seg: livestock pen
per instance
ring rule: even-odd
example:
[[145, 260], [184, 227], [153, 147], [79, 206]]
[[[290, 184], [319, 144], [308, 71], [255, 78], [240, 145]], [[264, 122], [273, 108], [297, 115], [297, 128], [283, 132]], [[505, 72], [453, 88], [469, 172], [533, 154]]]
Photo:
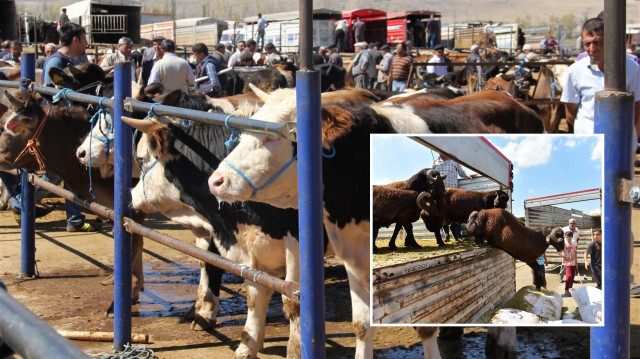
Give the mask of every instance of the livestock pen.
[[[119, 120], [124, 110], [124, 98], [131, 95], [130, 84], [131, 73], [128, 65], [119, 64], [116, 68], [115, 96], [112, 100], [76, 95], [65, 91], [65, 97], [77, 101], [83, 101], [113, 108], [115, 121], [115, 156], [116, 160], [115, 175], [115, 211], [96, 207], [67, 193], [67, 198], [98, 211], [106, 217], [115, 220], [114, 233], [116, 240], [116, 255], [114, 297], [114, 347], [121, 351], [131, 340], [131, 309], [129, 301], [131, 297], [131, 236], [124, 231], [141, 232], [132, 224], [127, 225], [125, 217], [130, 210], [130, 204], [131, 172], [131, 131]], [[302, 269], [302, 278], [306, 279], [301, 291], [290, 292], [292, 299], [303, 298], [301, 309], [303, 315], [301, 321], [305, 330], [302, 335], [302, 351], [324, 353], [324, 314], [312, 309], [324, 305], [324, 292], [322, 288], [322, 227], [319, 220], [320, 186], [314, 173], [302, 171], [300, 175], [300, 194], [301, 232], [300, 239], [302, 252], [309, 251]], [[317, 111], [305, 112], [306, 108], [316, 108], [319, 103], [319, 73], [311, 71], [298, 76], [298, 89], [303, 92], [298, 102], [300, 115], [306, 118], [299, 134], [303, 145], [299, 152], [299, 160], [303, 169], [306, 163], [320, 159], [319, 124], [319, 115]], [[21, 272], [24, 277], [35, 276], [34, 216], [33, 187], [28, 184], [25, 170], [23, 173], [23, 205], [22, 212], [24, 260]], [[204, 116], [217, 124], [242, 128], [251, 128], [255, 131], [270, 131], [275, 125], [269, 123], [259, 124], [252, 120], [235, 118], [210, 116], [210, 114], [177, 109], [172, 112], [183, 118], [202, 121]], [[33, 79], [35, 60], [33, 56], [23, 56], [23, 76]], [[297, 130], [285, 124], [273, 132], [288, 139], [296, 139]], [[302, 43], [303, 69], [308, 69], [311, 62], [311, 44]], [[311, 25], [303, 21], [301, 33], [305, 35], [311, 32]], [[31, 85], [30, 90], [39, 92], [56, 91]], [[141, 108], [151, 109], [150, 105], [130, 104], [128, 109]], [[260, 281], [261, 274], [247, 274], [251, 280]], [[173, 110], [159, 107], [154, 111], [169, 114]], [[20, 84], [3, 82], [3, 86], [16, 88]], [[246, 122], [254, 124], [246, 127], [238, 122]], [[314, 323], [309, 327], [303, 325], [308, 321]], [[239, 272], [246, 272], [248, 268], [239, 268]], [[309, 18], [304, 14], [303, 19]]]

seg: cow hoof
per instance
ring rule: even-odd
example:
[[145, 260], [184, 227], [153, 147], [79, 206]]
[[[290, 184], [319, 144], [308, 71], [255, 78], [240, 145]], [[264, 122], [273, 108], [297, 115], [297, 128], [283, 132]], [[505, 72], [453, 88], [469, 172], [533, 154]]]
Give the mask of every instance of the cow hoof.
[[235, 354], [235, 358], [238, 359], [253, 359], [257, 358], [257, 352], [256, 354], [252, 354], [249, 348], [245, 345], [241, 345], [236, 351]]
[[438, 246], [441, 247], [445, 247], [445, 244], [443, 243], [439, 243]]
[[207, 319], [202, 317], [201, 316], [196, 314], [194, 320], [192, 321], [190, 326], [191, 330], [198, 331], [206, 331], [211, 329], [216, 326], [215, 325], [217, 321], [216, 318], [211, 319]]
[[389, 249], [391, 250], [395, 250], [394, 251], [398, 248], [397, 247], [394, 243], [393, 245], [389, 245]]
[[193, 321], [196, 319], [196, 312], [195, 305], [193, 305], [186, 314], [185, 313], [184, 319], [186, 322]]
[[415, 249], [421, 249], [422, 247], [418, 244], [416, 243], [418, 242], [412, 242], [407, 244], [406, 243], [405, 247]]
[[106, 279], [100, 282], [102, 284], [100, 285], [106, 286], [113, 285], [114, 283], [114, 273], [111, 273]]
[[105, 310], [104, 315], [105, 318], [108, 318], [113, 315], [114, 306], [114, 302], [113, 301], [109, 304], [111, 305]]

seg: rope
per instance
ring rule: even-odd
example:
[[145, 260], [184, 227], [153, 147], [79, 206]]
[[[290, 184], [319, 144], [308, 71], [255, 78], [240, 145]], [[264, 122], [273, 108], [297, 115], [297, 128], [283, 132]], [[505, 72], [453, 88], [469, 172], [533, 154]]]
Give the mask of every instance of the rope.
[[[143, 188], [143, 193], [145, 200], [149, 201], [146, 194], [145, 183], [144, 179], [146, 175], [155, 165], [160, 160], [156, 159], [147, 169], [142, 172], [140, 181], [141, 180]], [[142, 166], [141, 169], [142, 171]]]
[[229, 126], [228, 121], [233, 115], [228, 115], [225, 119], [225, 124], [226, 128], [232, 131], [232, 132], [229, 139], [225, 141], [225, 145], [228, 149], [229, 148], [234, 144], [238, 142], [239, 138], [240, 130], [236, 128], [233, 128]]
[[[99, 140], [103, 142], [105, 146], [106, 157], [108, 158], [109, 154], [109, 145], [110, 141], [114, 140], [115, 136], [113, 136], [114, 129], [113, 122], [113, 118], [109, 112], [103, 107], [102, 101], [106, 99], [106, 97], [102, 97], [99, 101], [99, 107], [98, 111], [94, 114], [90, 120], [91, 128], [90, 138]], [[90, 139], [89, 144], [89, 162], [88, 166], [89, 176], [89, 183], [90, 181], [89, 191], [93, 198], [96, 198], [96, 194], [93, 192], [92, 185], [92, 142]], [[105, 114], [104, 118], [106, 123], [106, 127], [107, 133], [111, 133], [113, 135], [109, 137], [104, 133], [100, 124], [102, 117], [99, 116]], [[96, 119], [98, 119], [98, 128], [104, 137], [94, 136], [93, 131], [96, 124]], [[109, 119], [110, 123], [111, 126], [109, 126]]]
[[[44, 157], [40, 149], [40, 143], [38, 138], [45, 124], [51, 110], [51, 106], [46, 113], [43, 119], [39, 125], [33, 136], [27, 143], [24, 149], [21, 151], [13, 162], [13, 167], [26, 153], [33, 155], [38, 163], [40, 170], [45, 170]], [[8, 161], [4, 157], [3, 160]]]
[[69, 98], [68, 100], [67, 93], [69, 92], [73, 92], [73, 90], [68, 88], [64, 88], [57, 94], [53, 96], [52, 100], [54, 103], [58, 101], [62, 97], [66, 100], [69, 106], [71, 106], [72, 102]]
[[255, 187], [251, 181], [239, 170], [232, 165], [232, 164], [225, 160], [224, 161], [227, 165], [237, 173], [248, 183], [250, 187], [254, 190], [250, 197], [253, 198], [257, 192], [259, 190], [265, 187], [269, 184], [282, 173], [283, 173], [286, 168], [297, 159], [297, 154], [289, 161], [285, 165], [260, 187]]
[[119, 353], [109, 354], [98, 354], [90, 355], [89, 358], [96, 359], [133, 359], [131, 358], [150, 359], [155, 358], [154, 352], [148, 348], [144, 345], [136, 346], [132, 346], [127, 342], [123, 351]]
[[322, 156], [329, 159], [335, 157], [336, 153], [336, 152], [335, 148], [333, 144], [329, 144], [330, 147], [332, 152], [328, 154], [325, 154], [323, 150], [322, 152]]

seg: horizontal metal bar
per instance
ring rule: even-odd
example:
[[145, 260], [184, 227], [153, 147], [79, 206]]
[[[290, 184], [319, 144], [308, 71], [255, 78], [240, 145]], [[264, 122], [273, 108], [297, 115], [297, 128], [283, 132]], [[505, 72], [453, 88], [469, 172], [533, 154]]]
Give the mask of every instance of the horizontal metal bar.
[[46, 322], [40, 318], [15, 299], [8, 293], [4, 284], [0, 282], [0, 326], [0, 338], [11, 348], [25, 358], [43, 358], [60, 359], [87, 358], [89, 357], [70, 341], [62, 336]]
[[114, 214], [113, 210], [100, 204], [79, 198], [73, 193], [49, 182], [41, 179], [34, 174], [29, 174], [29, 181], [35, 185], [42, 187], [42, 188], [79, 205], [109, 219], [114, 220]]
[[617, 180], [617, 196], [619, 201], [622, 202], [638, 203], [640, 200], [640, 178], [635, 178], [630, 180], [622, 178]]
[[130, 219], [125, 217], [125, 227], [128, 232], [138, 234], [198, 259], [254, 282], [274, 289], [276, 291], [285, 295], [296, 302], [299, 302], [299, 295], [300, 287], [298, 283], [283, 280], [272, 276], [266, 273], [244, 265], [242, 265], [215, 254], [196, 247], [181, 242], [173, 238], [143, 226]]
[[[72, 91], [68, 91], [65, 97], [72, 101], [94, 104], [98, 105], [102, 97], [84, 94]], [[31, 91], [51, 96], [55, 96], [63, 90], [46, 86], [38, 85], [34, 83], [31, 83], [30, 88]], [[21, 86], [19, 82], [0, 80], [0, 87], [11, 88], [17, 89]], [[109, 108], [113, 108], [113, 99], [105, 99], [102, 103], [103, 106]]]
[[[279, 123], [269, 122], [232, 116], [226, 122], [227, 115], [173, 107], [162, 105], [157, 105], [153, 107], [154, 114], [178, 117], [184, 119], [200, 122], [218, 125], [225, 125], [227, 122], [230, 127], [251, 131], [277, 134], [291, 141], [297, 141], [297, 124], [294, 122], [285, 122]], [[154, 104], [138, 101], [128, 97], [124, 102], [124, 109], [129, 112], [140, 111], [149, 111]]]
[[[473, 62], [472, 63], [464, 62], [449, 62], [439, 63], [417, 62], [413, 62], [413, 66], [515, 66], [520, 65], [520, 62], [481, 62], [477, 63]], [[547, 62], [526, 62], [525, 66], [529, 67], [534, 66], [546, 66], [559, 64], [570, 65], [574, 63], [574, 61], [551, 61]]]

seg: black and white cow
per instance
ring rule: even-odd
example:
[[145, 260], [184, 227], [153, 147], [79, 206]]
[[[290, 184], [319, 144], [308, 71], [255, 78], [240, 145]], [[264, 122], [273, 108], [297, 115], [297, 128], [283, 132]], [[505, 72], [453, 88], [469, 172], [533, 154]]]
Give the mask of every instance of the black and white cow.
[[[232, 132], [223, 126], [195, 123], [187, 127], [166, 120], [155, 121], [125, 119], [125, 121], [145, 133], [138, 144], [137, 151], [146, 174], [132, 191], [132, 201], [135, 208], [148, 213], [161, 212], [173, 220], [191, 229], [200, 240], [211, 237], [214, 245], [222, 256], [276, 276], [285, 276], [286, 280], [299, 282], [298, 257], [299, 246], [297, 239], [298, 232], [297, 211], [293, 209], [280, 209], [259, 202], [233, 203], [220, 203], [210, 194], [206, 183], [208, 175], [230, 151], [224, 144]], [[248, 314], [240, 345], [236, 351], [236, 358], [255, 358], [264, 343], [266, 312], [273, 290], [246, 279], [247, 291]], [[290, 320], [290, 337], [287, 351], [289, 357], [300, 357], [300, 337], [299, 304], [283, 296], [285, 314]]]
[[[323, 159], [324, 211], [324, 224], [335, 252], [343, 260], [349, 279], [352, 302], [353, 323], [356, 335], [356, 358], [370, 358], [373, 354], [373, 330], [370, 326], [370, 282], [369, 259], [370, 255], [369, 202], [369, 134], [406, 132], [421, 133], [429, 132], [425, 122], [414, 114], [410, 108], [390, 108], [371, 104], [358, 107], [357, 111], [346, 105], [324, 106], [322, 110], [322, 142], [328, 152], [331, 144], [335, 149], [335, 158]], [[279, 136], [246, 132], [241, 135], [240, 142], [236, 148], [217, 169], [209, 179], [210, 190], [223, 202], [231, 202], [251, 200], [262, 201], [283, 208], [298, 208], [297, 162], [290, 165], [268, 185], [253, 194], [253, 188], [228, 165], [231, 164], [252, 182], [258, 188], [294, 158], [295, 145]], [[296, 90], [284, 89], [268, 94], [253, 88], [265, 104], [252, 118], [273, 122], [296, 121]]]

